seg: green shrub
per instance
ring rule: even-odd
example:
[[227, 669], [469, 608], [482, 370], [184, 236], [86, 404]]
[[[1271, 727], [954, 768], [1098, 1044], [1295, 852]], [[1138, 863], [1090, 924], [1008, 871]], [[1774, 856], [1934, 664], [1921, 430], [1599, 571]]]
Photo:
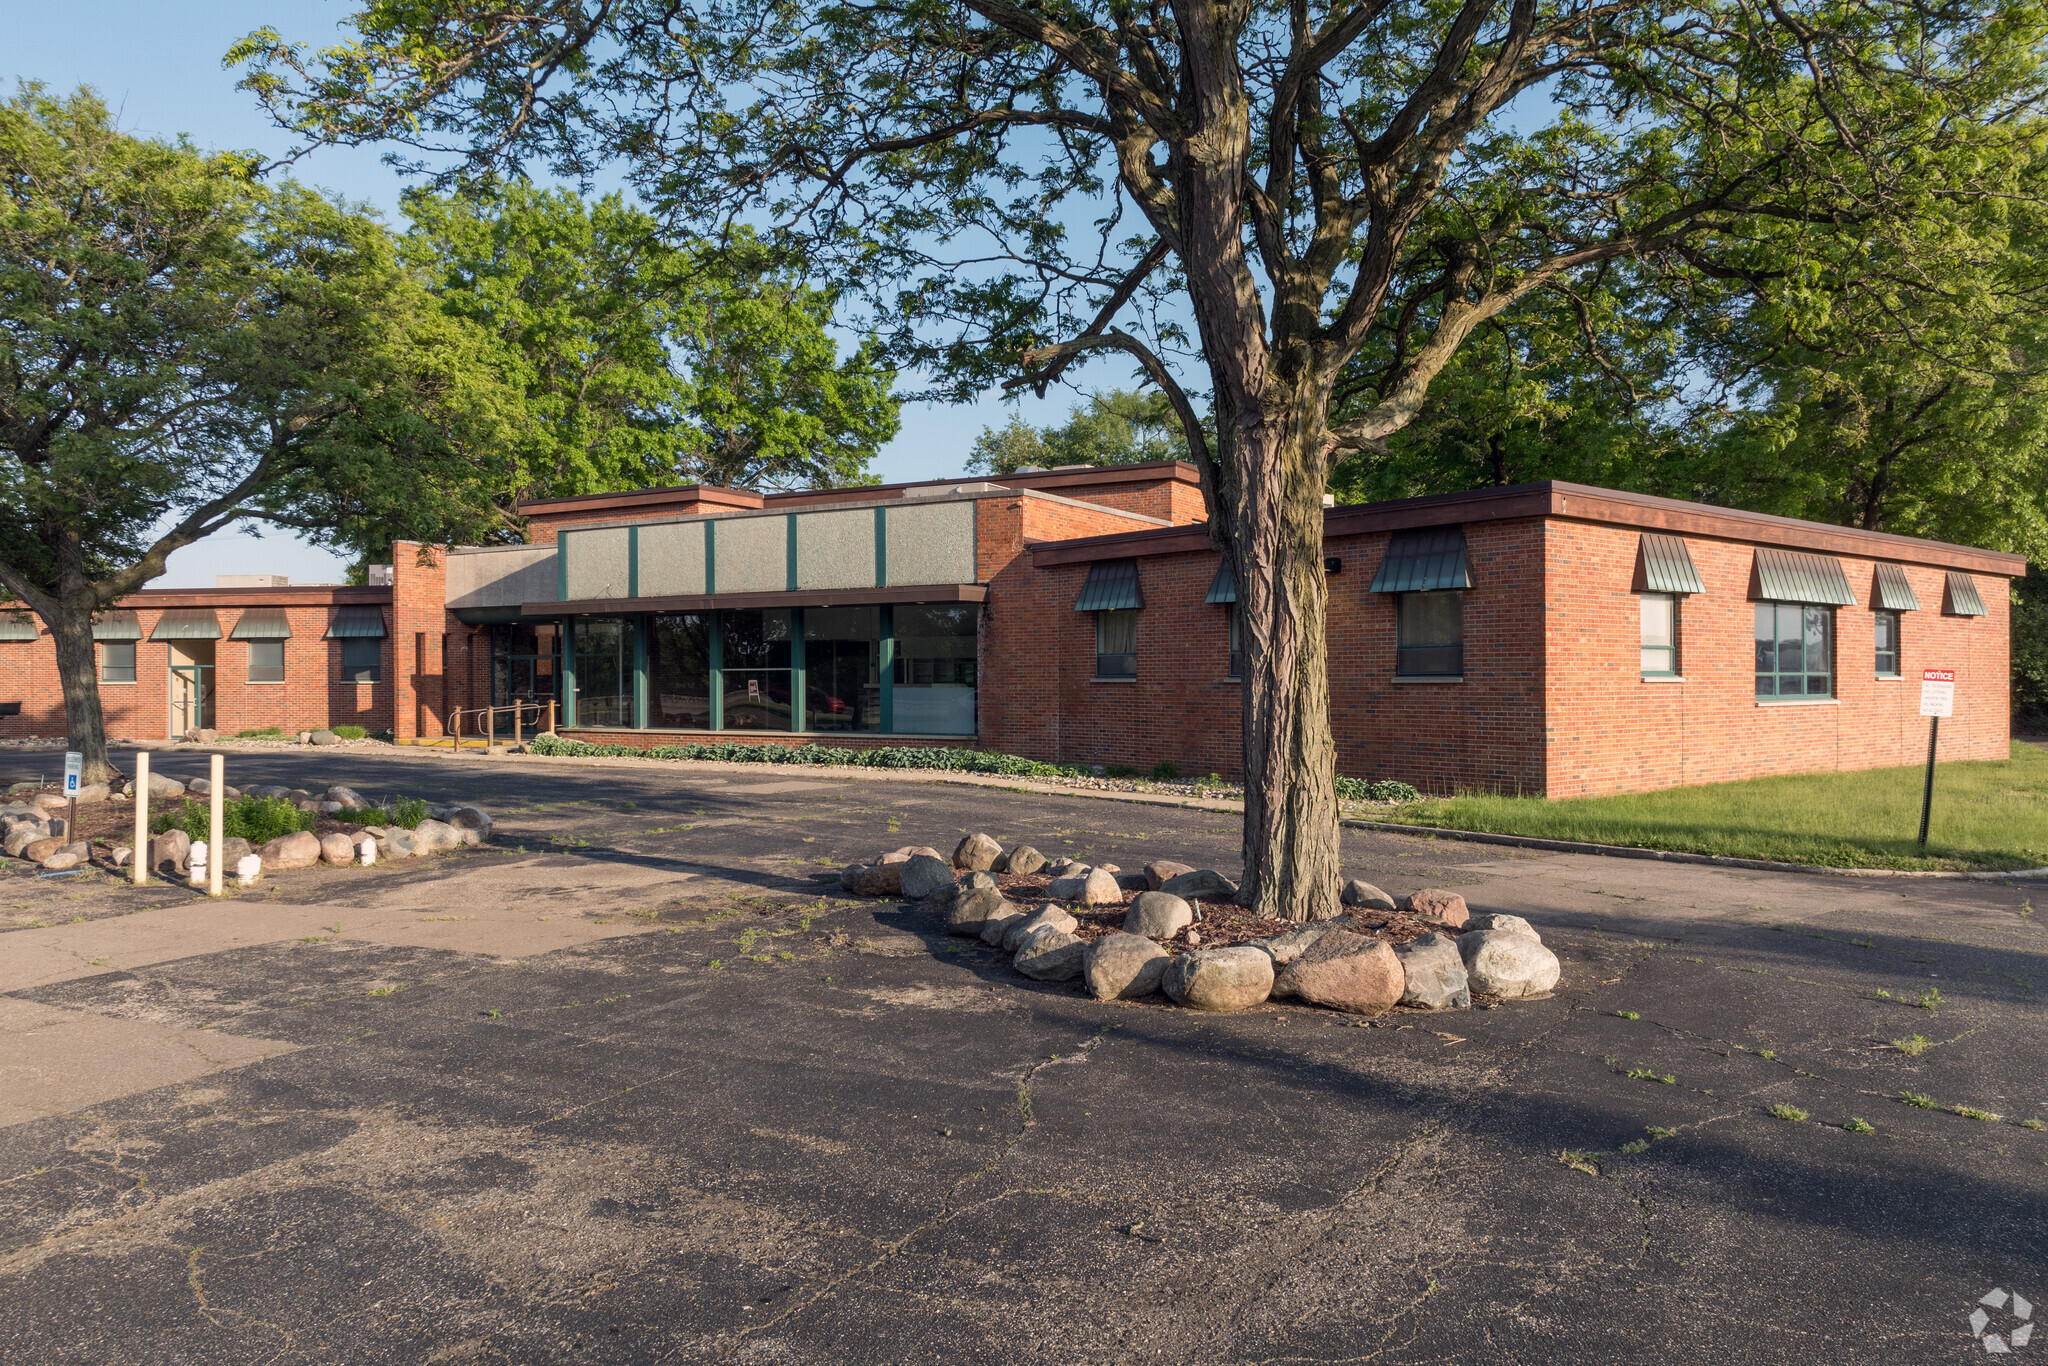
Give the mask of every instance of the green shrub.
[[388, 743], [395, 741], [395, 732], [388, 728], [370, 732], [367, 738], [377, 741]]
[[752, 743], [698, 743], [654, 746], [643, 750], [635, 746], [591, 743], [544, 734], [535, 737], [527, 746], [534, 754], [573, 757], [618, 757], [796, 765], [822, 765], [983, 773], [1001, 776], [1087, 776], [1087, 770], [1037, 762], [1022, 757], [986, 751], [946, 748], [888, 747], [857, 749], [811, 744], [792, 746]]
[[337, 725], [330, 728], [331, 732], [338, 738], [344, 740], [360, 740], [366, 738], [368, 732], [366, 728], [358, 725]]
[[1139, 770], [1133, 766], [1124, 764], [1111, 764], [1106, 766], [1106, 775], [1112, 778], [1130, 778], [1138, 776]]
[[1177, 766], [1171, 761], [1164, 761], [1152, 768], [1150, 776], [1153, 780], [1165, 782], [1176, 781], [1179, 777]]
[[271, 726], [266, 727], [247, 729], [237, 732], [236, 738], [245, 739], [268, 739], [281, 738], [283, 733], [280, 727]]
[[334, 814], [335, 819], [345, 824], [362, 825], [389, 825], [393, 823], [391, 814], [382, 807], [373, 806], [361, 808], [344, 808]]
[[[314, 828], [316, 818], [313, 812], [301, 810], [286, 799], [246, 796], [223, 804], [223, 828], [225, 837], [245, 839], [253, 845], [260, 845], [286, 834]], [[179, 809], [162, 813], [152, 821], [152, 832], [163, 833], [173, 828], [182, 829], [194, 840], [210, 839], [210, 811], [208, 803], [188, 798]]]
[[1411, 784], [1396, 780], [1364, 780], [1339, 775], [1335, 781], [1337, 795], [1341, 800], [1366, 801], [1381, 803], [1407, 803], [1421, 800], [1422, 793]]

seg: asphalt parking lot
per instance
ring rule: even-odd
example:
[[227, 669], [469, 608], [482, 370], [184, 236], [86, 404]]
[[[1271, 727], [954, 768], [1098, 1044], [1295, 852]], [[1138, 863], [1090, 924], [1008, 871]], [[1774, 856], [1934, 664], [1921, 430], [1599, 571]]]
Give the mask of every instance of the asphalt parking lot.
[[[836, 897], [836, 868], [902, 843], [948, 847], [969, 829], [1131, 868], [1153, 856], [1235, 871], [1233, 815], [932, 782], [454, 758], [364, 750], [231, 756], [230, 782], [330, 783], [479, 802], [500, 818], [488, 849], [399, 865], [283, 875], [216, 904], [178, 888], [8, 873], [0, 898], [0, 1363], [686, 1363], [1965, 1362], [1985, 1355], [1967, 1318], [1994, 1287], [2048, 1304], [2048, 1133], [2025, 1125], [2048, 1117], [2048, 941], [2030, 884], [1829, 878], [1549, 854], [1347, 831], [1346, 868], [1398, 894], [1434, 884], [1532, 920], [1565, 963], [1553, 998], [1490, 1010], [1356, 1020], [1290, 1004], [1219, 1017], [1026, 982], [976, 943], [948, 939], [912, 908]], [[202, 755], [163, 753], [156, 769], [196, 777]], [[0, 753], [0, 781], [33, 774], [35, 757]]]

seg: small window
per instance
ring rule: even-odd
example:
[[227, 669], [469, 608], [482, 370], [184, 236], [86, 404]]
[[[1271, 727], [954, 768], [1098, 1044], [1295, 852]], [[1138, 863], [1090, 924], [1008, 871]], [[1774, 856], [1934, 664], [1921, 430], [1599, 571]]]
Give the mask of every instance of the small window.
[[101, 641], [102, 661], [101, 681], [109, 683], [135, 683], [137, 679], [136, 642]]
[[1898, 677], [1900, 673], [1901, 616], [1898, 611], [1880, 610], [1875, 613], [1875, 671], [1881, 677]]
[[285, 642], [281, 640], [256, 640], [248, 642], [249, 660], [248, 681], [252, 683], [275, 683], [284, 681], [284, 660]]
[[1136, 634], [1138, 612], [1135, 608], [1097, 611], [1097, 635], [1096, 678], [1135, 678]]
[[1678, 601], [1676, 595], [1659, 593], [1639, 594], [1640, 614], [1640, 670], [1645, 677], [1676, 677], [1679, 672], [1678, 634]]
[[1239, 679], [1243, 677], [1244, 656], [1240, 607], [1237, 603], [1231, 603], [1226, 606], [1228, 625], [1228, 679]]
[[1462, 591], [1453, 589], [1398, 594], [1397, 617], [1397, 677], [1459, 677], [1463, 675]]
[[1756, 697], [1832, 697], [1832, 608], [1794, 603], [1759, 602], [1755, 610], [1756, 666]]
[[373, 683], [381, 681], [381, 659], [383, 640], [374, 638], [344, 638], [342, 642], [341, 682]]

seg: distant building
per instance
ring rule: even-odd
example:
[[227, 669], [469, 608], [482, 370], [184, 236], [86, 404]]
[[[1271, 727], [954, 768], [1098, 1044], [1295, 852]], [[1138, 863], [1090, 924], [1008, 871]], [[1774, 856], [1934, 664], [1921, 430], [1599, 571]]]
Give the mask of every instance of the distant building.
[[[771, 495], [697, 486], [529, 502], [530, 545], [427, 552], [403, 543], [364, 587], [293, 586], [267, 575], [223, 576], [216, 589], [138, 592], [96, 625], [110, 735], [359, 724], [407, 743], [441, 743], [452, 721], [473, 736], [478, 708], [523, 703], [522, 732], [551, 715], [561, 734], [640, 746], [697, 739], [978, 746], [1054, 761], [1235, 774], [1239, 763], [1240, 645], [1236, 586], [1209, 545], [1194, 468], [1167, 462]], [[1325, 511], [1332, 718], [1341, 773], [1455, 787], [1569, 795], [1915, 762], [1926, 743], [1915, 684], [1923, 667], [1958, 671], [1956, 715], [1943, 729], [1944, 758], [2005, 758], [2009, 731], [2008, 590], [2022, 557], [1582, 486], [1544, 483]], [[52, 645], [30, 618], [0, 618], [0, 685], [1, 735], [63, 733]]]

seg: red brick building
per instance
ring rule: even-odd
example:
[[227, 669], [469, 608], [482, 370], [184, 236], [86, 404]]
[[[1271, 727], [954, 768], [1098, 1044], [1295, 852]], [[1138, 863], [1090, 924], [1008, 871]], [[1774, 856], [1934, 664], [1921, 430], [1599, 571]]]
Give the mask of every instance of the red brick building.
[[[998, 479], [780, 494], [688, 487], [528, 503], [530, 545], [442, 550], [401, 544], [370, 587], [263, 587], [138, 593], [99, 623], [102, 694], [115, 736], [357, 723], [407, 741], [476, 734], [478, 708], [526, 703], [522, 729], [552, 714], [563, 735], [645, 745], [711, 738], [795, 743], [975, 745], [1054, 761], [1235, 774], [1241, 692], [1233, 652], [1234, 586], [1209, 547], [1194, 469], [1171, 463], [1026, 472]], [[1434, 790], [1481, 788], [1563, 796], [1917, 761], [1925, 741], [1916, 685], [1924, 667], [1957, 670], [1956, 716], [1943, 731], [1944, 758], [2005, 758], [2009, 727], [2008, 588], [2025, 563], [2010, 555], [1562, 483], [1331, 509], [1326, 515], [1332, 714], [1344, 774], [1402, 778]], [[0, 617], [0, 712], [0, 734], [62, 734], [61, 700], [49, 638], [22, 617]]]

